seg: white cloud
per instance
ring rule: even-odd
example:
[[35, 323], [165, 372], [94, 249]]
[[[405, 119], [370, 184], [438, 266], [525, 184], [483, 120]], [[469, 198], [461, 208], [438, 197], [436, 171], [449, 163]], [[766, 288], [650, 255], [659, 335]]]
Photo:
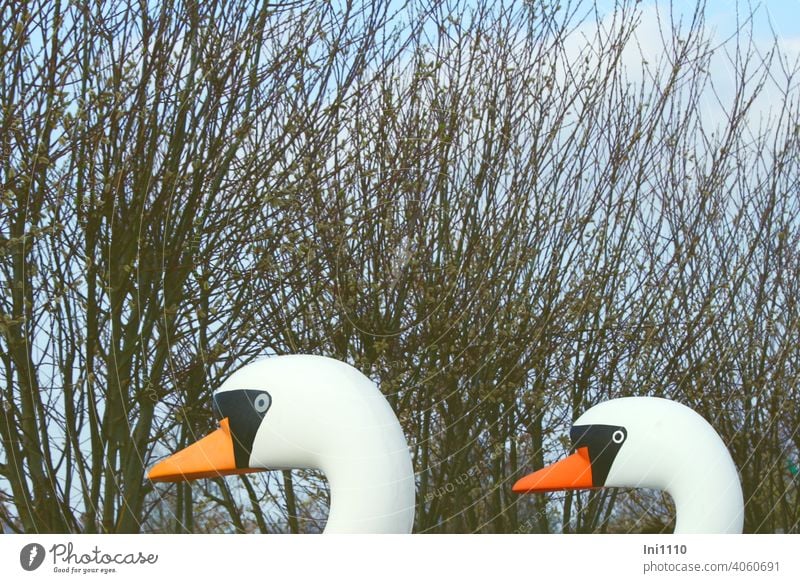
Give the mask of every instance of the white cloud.
[[[588, 19], [575, 29], [564, 44], [566, 66], [587, 59], [592, 67], [603, 67], [601, 52], [608, 45], [607, 40], [620, 33], [633, 21], [636, 25], [620, 54], [619, 67], [626, 80], [635, 87], [648, 89], [665, 83], [685, 42], [689, 40], [688, 58], [704, 61], [705, 86], [700, 99], [700, 114], [704, 127], [709, 128], [725, 124], [735, 101], [737, 89], [742, 88], [741, 71], [747, 72], [746, 92], [758, 90], [759, 94], [751, 106], [748, 121], [754, 129], [770, 116], [776, 115], [784, 107], [787, 91], [796, 97], [798, 78], [790, 79], [790, 75], [797, 70], [800, 57], [800, 36], [780, 36], [770, 21], [770, 15], [764, 7], [754, 7], [751, 19], [746, 5], [737, 14], [728, 7], [725, 11], [712, 12], [709, 7], [695, 26], [694, 3], [680, 3], [654, 2], [637, 5], [635, 12], [623, 16], [611, 9], [597, 20]], [[711, 52], [698, 49], [704, 42]], [[562, 82], [566, 73], [561, 70]]]

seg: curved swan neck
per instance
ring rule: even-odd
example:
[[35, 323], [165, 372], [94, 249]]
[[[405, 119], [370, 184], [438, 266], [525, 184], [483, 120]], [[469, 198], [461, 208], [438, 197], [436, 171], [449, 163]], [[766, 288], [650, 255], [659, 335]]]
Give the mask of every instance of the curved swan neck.
[[617, 453], [606, 480], [605, 486], [652, 488], [665, 491], [672, 496], [676, 509], [676, 533], [742, 533], [744, 508], [741, 484], [735, 464], [723, 440], [712, 426], [696, 412], [678, 403], [654, 397], [630, 397], [604, 402], [587, 411], [575, 424], [610, 423], [626, 427], [627, 437]]
[[220, 390], [262, 390], [270, 396], [269, 407], [255, 435], [249, 461], [250, 468], [307, 468], [323, 470], [329, 482], [331, 497], [329, 517], [325, 532], [400, 533], [411, 531], [415, 508], [414, 476], [408, 446], [397, 416], [375, 383], [350, 365], [330, 358], [307, 355], [287, 355], [262, 360], [241, 369], [229, 378]]
[[346, 457], [333, 457], [326, 460], [322, 468], [328, 480], [331, 500], [328, 520], [324, 533], [410, 533], [413, 526], [415, 506], [415, 494], [414, 475], [407, 447], [404, 438], [401, 448], [382, 448], [370, 443], [356, 452], [349, 451]]
[[706, 459], [707, 463], [690, 463], [687, 468], [676, 474], [665, 489], [673, 499], [676, 512], [675, 534], [706, 534], [741, 533], [743, 528], [743, 497], [739, 479], [730, 457], [726, 460]]

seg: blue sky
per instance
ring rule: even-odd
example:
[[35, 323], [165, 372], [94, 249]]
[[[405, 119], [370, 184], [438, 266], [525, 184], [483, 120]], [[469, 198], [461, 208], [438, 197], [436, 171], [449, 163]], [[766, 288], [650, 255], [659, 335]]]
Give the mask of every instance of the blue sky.
[[[736, 25], [737, 9], [742, 16], [753, 10], [756, 14], [755, 29], [757, 35], [766, 38], [772, 35], [771, 27], [780, 38], [791, 39], [800, 39], [800, 0], [711, 0], [706, 0], [705, 14], [708, 24], [714, 26], [722, 34], [734, 32]], [[671, 3], [677, 13], [691, 14], [697, 4], [697, 0], [645, 0], [641, 2], [641, 9], [657, 6], [663, 11], [668, 11]], [[619, 0], [597, 0], [596, 4], [602, 15], [612, 10]], [[592, 5], [592, 0], [585, 0], [584, 4], [588, 7]]]
[[[736, 27], [736, 13], [738, 8], [740, 15], [749, 14], [751, 6], [756, 14], [754, 25], [754, 31], [758, 37], [767, 38], [771, 37], [774, 31], [780, 39], [795, 40], [800, 39], [800, 0], [768, 0], [747, 2], [743, 0], [708, 0], [706, 7], [707, 22], [721, 34], [732, 33]], [[673, 0], [672, 4], [677, 11], [690, 13], [696, 5], [696, 0]], [[667, 10], [670, 3], [666, 0], [642, 2], [643, 7], [654, 4]], [[613, 1], [606, 4], [613, 5]]]
[[[754, 3], [760, 13], [764, 13], [766, 17], [758, 19], [757, 26], [759, 30], [763, 30], [765, 35], [769, 33], [768, 23], [771, 21], [776, 34], [781, 38], [800, 39], [800, 0], [766, 0], [760, 3]], [[715, 19], [723, 21], [727, 18], [732, 21], [729, 5], [735, 4], [729, 0], [712, 2], [713, 7], [709, 9], [709, 15], [713, 15]]]
[[[750, 110], [749, 118], [756, 125], [783, 109], [787, 84], [796, 85], [797, 79], [788, 80], [784, 71], [792, 71], [800, 60], [800, 0], [769, 0], [749, 2], [745, 0], [706, 0], [703, 36], [709, 38], [711, 45], [717, 48], [709, 61], [709, 84], [700, 103], [704, 125], [709, 128], [724, 123], [737, 86], [736, 43], [738, 39], [744, 54], [753, 51], [748, 69], [750, 73], [769, 66], [770, 80], [763, 88]], [[622, 56], [621, 66], [626, 69], [631, 81], [642, 82], [642, 64], [646, 62], [649, 72], [666, 71], [664, 37], [669, 37], [670, 13], [674, 24], [682, 23], [681, 29], [687, 29], [698, 0], [644, 0], [637, 5], [638, 25]], [[598, 23], [587, 18], [567, 43], [567, 53], [580, 54], [587, 42], [592, 43]], [[621, 2], [628, 4], [630, 0], [597, 0], [596, 4], [602, 29], [614, 24], [612, 15], [615, 6]], [[770, 65], [759, 64], [759, 60], [770, 53], [777, 38], [780, 58], [773, 58]], [[591, 0], [580, 0], [577, 6], [590, 10], [595, 3]], [[746, 20], [752, 12], [752, 21]], [[737, 27], [741, 31], [736, 39]]]

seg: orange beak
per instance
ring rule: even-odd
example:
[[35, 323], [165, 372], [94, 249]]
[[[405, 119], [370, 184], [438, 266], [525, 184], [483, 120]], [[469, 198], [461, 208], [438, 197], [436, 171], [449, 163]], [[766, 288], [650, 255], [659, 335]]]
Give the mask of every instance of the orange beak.
[[562, 490], [583, 489], [593, 488], [591, 465], [588, 447], [580, 447], [575, 453], [562, 460], [526, 476], [517, 481], [512, 488], [514, 493], [546, 492]]
[[237, 468], [234, 457], [234, 447], [228, 417], [220, 421], [220, 427], [205, 437], [157, 464], [149, 471], [148, 478], [153, 481], [170, 482], [186, 481], [202, 478], [214, 477], [255, 472], [261, 470], [248, 468]]

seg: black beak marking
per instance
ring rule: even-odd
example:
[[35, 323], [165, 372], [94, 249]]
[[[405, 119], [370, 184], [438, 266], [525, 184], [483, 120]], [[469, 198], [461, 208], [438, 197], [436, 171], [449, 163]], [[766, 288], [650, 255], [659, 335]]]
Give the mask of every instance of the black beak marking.
[[610, 471], [612, 465], [619, 451], [627, 438], [627, 430], [621, 426], [598, 425], [573, 426], [570, 433], [573, 448], [588, 447], [589, 457], [591, 463], [593, 487], [603, 487]]
[[228, 417], [234, 448], [234, 457], [237, 468], [245, 469], [249, 467], [249, 461], [257, 431], [261, 424], [272, 403], [271, 395], [265, 390], [240, 389], [220, 392], [213, 396], [213, 407], [215, 415], [220, 420]]

